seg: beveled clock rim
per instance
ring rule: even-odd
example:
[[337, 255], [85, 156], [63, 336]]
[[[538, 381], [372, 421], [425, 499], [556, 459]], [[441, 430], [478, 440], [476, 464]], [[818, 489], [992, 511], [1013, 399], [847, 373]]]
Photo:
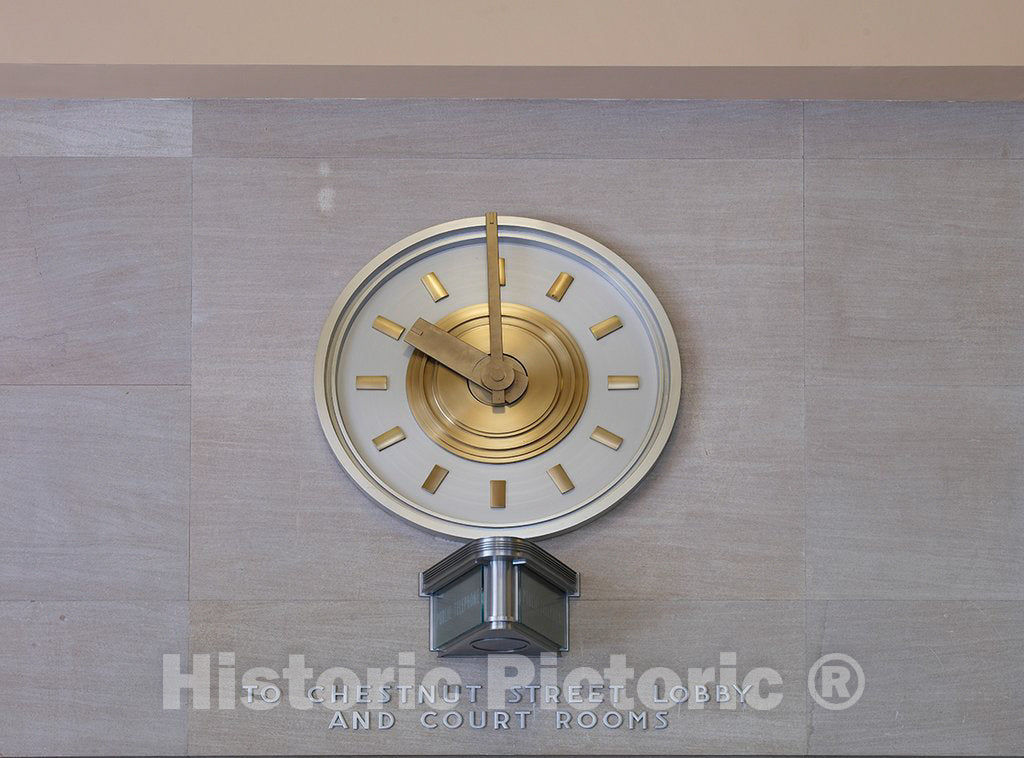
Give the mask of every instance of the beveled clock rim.
[[[566, 249], [562, 253], [579, 256], [583, 262], [601, 269], [602, 262], [621, 274], [629, 285], [634, 287], [657, 324], [664, 359], [668, 362], [667, 389], [658, 400], [658, 412], [647, 440], [623, 474], [588, 501], [544, 519], [527, 523], [498, 526], [449, 520], [415, 505], [387, 487], [358, 455], [343, 425], [335, 426], [327, 386], [335, 377], [328, 360], [343, 313], [356, 294], [376, 275], [385, 274], [392, 263], [400, 268], [412, 261], [396, 262], [403, 253], [434, 238], [457, 232], [484, 229], [485, 216], [466, 217], [434, 225], [409, 235], [390, 246], [369, 261], [348, 283], [336, 299], [322, 327], [314, 364], [314, 391], [320, 425], [335, 456], [349, 477], [381, 507], [411, 524], [434, 534], [457, 539], [472, 539], [484, 536], [509, 535], [530, 539], [543, 539], [574, 530], [602, 515], [621, 502], [643, 479], [661, 455], [674, 428], [681, 396], [681, 361], [673, 327], [659, 299], [647, 283], [630, 264], [605, 245], [571, 228], [535, 218], [505, 215], [499, 216], [499, 226], [520, 228], [562, 238], [583, 248], [589, 255]], [[606, 276], [610, 283], [621, 288], [614, 278]], [[362, 299], [373, 296], [370, 289]], [[358, 311], [355, 307], [348, 319]]]

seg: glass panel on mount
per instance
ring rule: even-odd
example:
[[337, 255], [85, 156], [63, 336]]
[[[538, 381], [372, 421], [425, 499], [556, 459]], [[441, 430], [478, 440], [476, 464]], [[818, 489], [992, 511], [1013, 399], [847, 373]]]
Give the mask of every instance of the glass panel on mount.
[[432, 609], [433, 641], [434, 646], [441, 646], [483, 622], [483, 567], [478, 567], [431, 595]]
[[567, 601], [566, 594], [533, 574], [529, 571], [521, 568], [519, 574], [520, 589], [519, 598], [519, 621], [563, 648], [567, 645]]

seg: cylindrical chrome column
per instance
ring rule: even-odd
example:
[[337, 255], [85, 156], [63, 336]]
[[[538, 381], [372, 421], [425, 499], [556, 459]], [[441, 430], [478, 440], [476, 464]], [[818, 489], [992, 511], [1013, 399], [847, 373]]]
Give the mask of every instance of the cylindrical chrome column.
[[508, 558], [500, 557], [492, 559], [485, 569], [485, 588], [484, 607], [485, 621], [490, 622], [515, 620], [517, 613], [517, 594], [516, 581], [513, 570], [513, 562]]

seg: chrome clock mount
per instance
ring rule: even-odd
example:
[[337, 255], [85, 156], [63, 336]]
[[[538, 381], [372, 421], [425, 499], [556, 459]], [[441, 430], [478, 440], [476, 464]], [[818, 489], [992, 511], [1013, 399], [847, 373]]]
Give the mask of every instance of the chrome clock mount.
[[610, 509], [646, 475], [669, 439], [678, 408], [681, 380], [679, 353], [669, 320], [653, 292], [628, 264], [597, 241], [564, 227], [534, 219], [489, 214], [433, 226], [402, 240], [372, 260], [342, 292], [323, 327], [316, 357], [315, 392], [321, 426], [345, 472], [379, 505], [423, 529], [470, 542], [420, 575], [420, 591], [430, 599], [430, 645], [441, 655], [560, 651], [568, 649], [568, 598], [579, 595], [579, 576], [532, 541], [577, 528]]
[[499, 536], [475, 539], [420, 575], [420, 595], [430, 599], [430, 648], [441, 656], [498, 653], [538, 654], [542, 652], [565, 652], [569, 644], [569, 597], [579, 597], [579, 575], [533, 542], [515, 537]]

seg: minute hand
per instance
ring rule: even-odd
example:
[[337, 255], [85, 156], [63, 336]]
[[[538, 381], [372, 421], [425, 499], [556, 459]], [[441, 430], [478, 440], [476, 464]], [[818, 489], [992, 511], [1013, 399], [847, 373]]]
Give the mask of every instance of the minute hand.
[[[497, 212], [487, 212], [485, 218], [487, 292], [488, 296], [489, 345], [490, 352], [487, 382], [490, 386], [493, 404], [505, 403], [505, 389], [513, 378], [506, 375], [507, 370], [504, 364], [501, 313], [497, 216]], [[493, 380], [505, 380], [504, 384], [495, 384]]]

